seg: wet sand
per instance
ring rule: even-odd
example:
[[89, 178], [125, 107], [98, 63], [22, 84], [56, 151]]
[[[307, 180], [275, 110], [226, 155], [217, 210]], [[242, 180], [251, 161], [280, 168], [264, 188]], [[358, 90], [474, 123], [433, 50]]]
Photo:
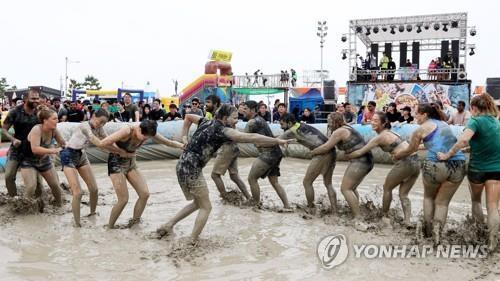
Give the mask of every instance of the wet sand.
[[[176, 226], [174, 236], [158, 240], [153, 237], [154, 230], [187, 204], [175, 178], [175, 160], [137, 162], [148, 183], [151, 195], [141, 223], [129, 229], [108, 230], [104, 228], [116, 198], [108, 176], [106, 164], [93, 164], [99, 187], [98, 217], [82, 218], [82, 228], [74, 228], [69, 193], [65, 192], [67, 202], [61, 210], [54, 211], [53, 206], [46, 206], [43, 214], [13, 214], [8, 203], [0, 204], [0, 254], [0, 280], [162, 280], [178, 279], [189, 280], [235, 280], [248, 279], [271, 280], [337, 279], [354, 280], [395, 280], [420, 280], [427, 275], [435, 280], [500, 280], [500, 257], [498, 252], [488, 259], [375, 259], [355, 258], [352, 253], [344, 264], [331, 270], [323, 270], [316, 255], [316, 245], [327, 234], [346, 234], [349, 243], [399, 244], [410, 243], [415, 239], [414, 231], [396, 225], [395, 230], [381, 229], [377, 218], [372, 218], [381, 202], [383, 181], [391, 166], [378, 164], [358, 189], [364, 201], [373, 201], [372, 209], [364, 207], [365, 219], [376, 227], [368, 232], [359, 232], [349, 225], [349, 214], [338, 187], [347, 163], [339, 161], [334, 173], [334, 185], [341, 207], [339, 216], [323, 215], [320, 207], [316, 215], [310, 215], [297, 208], [294, 213], [279, 213], [272, 211], [281, 206], [281, 202], [267, 180], [260, 180], [264, 209], [235, 206], [222, 200], [210, 178], [213, 161], [203, 170], [209, 186], [213, 209], [198, 247], [192, 248], [185, 243], [192, 229], [195, 216], [191, 216]], [[285, 188], [292, 205], [305, 205], [306, 201], [301, 181], [309, 160], [287, 158], [282, 161], [280, 181]], [[468, 189], [465, 180], [452, 201], [450, 212], [450, 227], [459, 224], [470, 211]], [[421, 215], [423, 190], [420, 178], [410, 194], [414, 223]], [[129, 187], [130, 199], [117, 224], [126, 224], [132, 213], [137, 194]], [[320, 178], [315, 182], [316, 202], [326, 202], [326, 191]], [[239, 158], [239, 167], [242, 178], [246, 180], [253, 158]], [[392, 207], [396, 210], [396, 219], [402, 215], [396, 190]], [[224, 181], [229, 190], [237, 188], [225, 175]], [[84, 217], [90, 210], [83, 204], [81, 213]], [[88, 195], [86, 191], [82, 201], [88, 202]], [[64, 174], [59, 171], [59, 177], [65, 182]], [[22, 182], [18, 173], [18, 183]], [[3, 173], [0, 180], [4, 182]]]

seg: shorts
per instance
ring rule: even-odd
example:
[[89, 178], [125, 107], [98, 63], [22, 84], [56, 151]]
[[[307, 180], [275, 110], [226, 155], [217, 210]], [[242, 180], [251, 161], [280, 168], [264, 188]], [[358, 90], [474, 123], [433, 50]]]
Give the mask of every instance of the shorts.
[[32, 168], [42, 173], [52, 169], [53, 165], [52, 164], [52, 159], [49, 154], [44, 156], [40, 158], [38, 157], [26, 157], [22, 160], [20, 164], [21, 168]]
[[474, 184], [484, 184], [486, 181], [491, 180], [500, 181], [500, 171], [492, 172], [484, 172], [472, 171], [470, 170], [467, 172], [467, 176], [470, 182]]
[[444, 162], [436, 162], [428, 160], [424, 160], [422, 164], [422, 172], [424, 181], [430, 184], [437, 185], [437, 186], [447, 181], [454, 183], [461, 183], [465, 176], [466, 170], [465, 160], [451, 160]]
[[136, 161], [136, 157], [128, 158], [124, 158], [119, 156], [118, 154], [110, 153], [108, 159], [108, 175], [119, 173], [126, 175], [131, 171], [135, 169], [137, 169]]
[[90, 164], [85, 152], [83, 150], [79, 149], [66, 148], [60, 152], [60, 156], [61, 162], [62, 167], [76, 168], [77, 169], [86, 165]]
[[233, 145], [228, 145], [224, 144], [219, 150], [216, 157], [212, 173], [220, 175], [224, 175], [228, 169], [230, 175], [238, 174], [238, 165], [237, 163], [238, 153], [234, 154]]
[[417, 177], [420, 173], [420, 168], [418, 156], [417, 154], [413, 154], [396, 162], [391, 170], [386, 177], [386, 181], [393, 182], [391, 181], [397, 182], [401, 182], [411, 177]]
[[208, 196], [209, 191], [208, 190], [207, 184], [202, 172], [201, 169], [196, 169], [188, 163], [183, 161], [179, 161], [176, 167], [176, 171], [179, 184], [182, 190], [186, 200], [193, 200], [195, 196], [199, 197], [206, 194]]
[[345, 172], [344, 177], [347, 176], [350, 178], [359, 179], [360, 182], [373, 168], [374, 166], [373, 156], [370, 154], [365, 154], [365, 155], [359, 158], [352, 159], [347, 167]]
[[[282, 157], [279, 157], [272, 162], [274, 163], [268, 163], [259, 158], [257, 158], [254, 162], [252, 166], [251, 170], [258, 169], [260, 174], [259, 177], [263, 179], [267, 177], [279, 177], [280, 175], [280, 167], [279, 167]], [[249, 172], [252, 173], [252, 171]]]

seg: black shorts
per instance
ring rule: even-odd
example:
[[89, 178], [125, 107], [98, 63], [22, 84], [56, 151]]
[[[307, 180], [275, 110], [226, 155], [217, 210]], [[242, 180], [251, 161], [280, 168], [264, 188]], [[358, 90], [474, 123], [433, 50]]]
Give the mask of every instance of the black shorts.
[[39, 172], [45, 172], [51, 169], [52, 169], [52, 159], [48, 154], [40, 158], [36, 157], [25, 157], [21, 162], [21, 168], [33, 168]]
[[119, 156], [118, 154], [110, 153], [108, 159], [108, 175], [109, 175], [117, 173], [122, 173], [126, 175], [131, 171], [135, 169], [137, 169], [136, 161], [136, 157], [135, 156], [131, 158], [124, 158]]
[[500, 171], [494, 172], [477, 172], [468, 170], [467, 176], [470, 182], [474, 184], [483, 184], [487, 181], [489, 180], [493, 180], [500, 181]]
[[60, 156], [61, 162], [62, 167], [76, 168], [77, 169], [86, 165], [89, 165], [89, 162], [87, 158], [86, 154], [83, 150], [79, 149], [66, 148], [60, 152]]
[[[263, 179], [270, 176], [279, 177], [280, 175], [280, 164], [282, 157], [278, 157], [280, 158], [274, 159], [276, 160], [272, 162], [274, 163], [266, 163], [268, 166], [268, 168], [266, 172], [262, 175], [259, 177]], [[264, 160], [263, 162], [265, 163]]]

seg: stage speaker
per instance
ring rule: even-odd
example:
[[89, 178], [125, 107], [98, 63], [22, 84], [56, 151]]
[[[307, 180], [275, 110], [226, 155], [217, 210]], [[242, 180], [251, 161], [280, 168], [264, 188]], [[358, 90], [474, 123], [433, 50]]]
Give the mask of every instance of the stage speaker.
[[399, 67], [401, 67], [405, 66], [407, 58], [407, 42], [400, 42], [400, 62]]
[[441, 59], [444, 60], [448, 54], [449, 50], [449, 41], [442, 41], [441, 44]]
[[325, 80], [323, 83], [323, 88], [324, 100], [335, 100], [336, 102], [337, 98], [335, 92], [335, 80]]
[[466, 80], [467, 78], [467, 73], [464, 71], [459, 71], [458, 74], [458, 80]]
[[377, 44], [371, 44], [371, 53], [376, 59], [376, 63], [378, 67], [378, 55], [379, 45]]
[[495, 100], [500, 100], [500, 78], [487, 78], [486, 83], [486, 92], [492, 96]]
[[420, 42], [413, 42], [412, 45], [412, 64], [416, 64], [418, 69], [419, 68], [420, 68], [419, 60], [420, 56]]
[[452, 40], [451, 43], [452, 59], [456, 67], [460, 66], [459, 65], [459, 40]]
[[392, 57], [392, 44], [390, 43], [385, 43], [385, 47], [384, 50], [385, 54], [389, 57]]

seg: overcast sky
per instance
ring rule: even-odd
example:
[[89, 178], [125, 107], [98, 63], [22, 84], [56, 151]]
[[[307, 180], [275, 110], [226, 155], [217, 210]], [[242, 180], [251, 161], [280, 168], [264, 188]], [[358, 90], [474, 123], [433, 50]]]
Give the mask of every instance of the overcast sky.
[[[277, 73], [282, 69], [295, 68], [300, 73], [304, 70], [319, 69], [320, 61], [319, 40], [316, 35], [316, 26], [319, 19], [328, 21], [329, 31], [325, 45], [324, 64], [333, 79], [343, 86], [348, 78], [348, 62], [341, 60], [341, 50], [348, 45], [340, 41], [341, 34], [347, 32], [350, 19], [462, 12], [468, 12], [469, 25], [477, 26], [478, 36], [469, 37], [469, 43], [476, 43], [476, 55], [468, 58], [468, 77], [473, 80], [473, 85], [483, 85], [487, 77], [499, 77], [499, 28], [498, 9], [500, 5], [493, 1], [481, 2], [454, 0], [386, 1], [260, 1], [194, 1], [190, 0], [174, 1], [70, 1], [26, 1], [2, 1], [0, 24], [2, 36], [0, 47], [0, 77], [5, 77], [19, 88], [31, 85], [44, 85], [60, 89], [60, 79], [64, 77], [65, 57], [81, 62], [69, 65], [69, 77], [81, 80], [88, 74], [96, 75], [104, 89], [117, 89], [123, 82], [126, 87], [143, 88], [147, 81], [163, 95], [170, 95], [173, 91], [172, 79], [178, 79], [180, 89], [202, 74], [210, 49], [221, 49], [233, 52], [232, 66], [234, 74], [242, 74], [260, 69], [266, 74]], [[428, 62], [421, 60], [422, 65], [426, 66]]]

